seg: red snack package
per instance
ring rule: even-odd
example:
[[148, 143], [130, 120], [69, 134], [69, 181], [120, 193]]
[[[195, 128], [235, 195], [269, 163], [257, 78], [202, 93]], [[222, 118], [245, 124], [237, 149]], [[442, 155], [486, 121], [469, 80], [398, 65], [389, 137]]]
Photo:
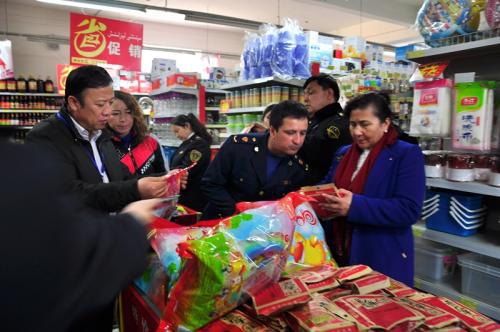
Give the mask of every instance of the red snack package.
[[340, 288], [336, 288], [325, 292], [322, 292], [321, 295], [322, 295], [329, 300], [332, 301], [340, 297], [341, 297], [353, 294], [351, 289]]
[[355, 322], [360, 330], [365, 330], [380, 329], [388, 331], [410, 331], [421, 325], [424, 321], [425, 317], [418, 312], [402, 305], [383, 295], [348, 295], [332, 301], [341, 311], [335, 313], [342, 317]]
[[317, 283], [329, 278], [333, 277], [338, 269], [330, 265], [324, 265], [320, 266], [317, 266], [305, 268], [300, 270], [289, 273], [289, 277], [296, 278], [301, 280], [306, 283]]
[[341, 283], [348, 281], [357, 279], [367, 275], [373, 272], [371, 268], [365, 265], [354, 265], [352, 266], [348, 266], [337, 269], [334, 276]]
[[369, 294], [376, 291], [381, 290], [390, 286], [390, 278], [378, 272], [374, 272], [369, 275], [346, 283], [345, 285], [352, 288], [355, 293], [363, 295], [365, 294]]
[[260, 322], [269, 328], [273, 331], [278, 332], [285, 332], [289, 331], [287, 322], [284, 318], [284, 314], [279, 314], [272, 317], [258, 316], [254, 309], [252, 305], [247, 302], [239, 307], [240, 310], [252, 318]]
[[421, 313], [425, 317], [425, 321], [421, 329], [424, 330], [440, 329], [446, 327], [452, 326], [454, 327], [458, 325], [459, 319], [451, 314], [444, 311], [435, 307], [430, 306], [424, 303], [414, 301], [408, 298], [400, 298], [395, 300], [396, 301], [413, 309]]
[[194, 167], [197, 163], [194, 163], [189, 166], [185, 168], [181, 169], [176, 169], [171, 171], [165, 176], [165, 180], [167, 183], [167, 190], [164, 196], [165, 197], [169, 197], [177, 195], [179, 195], [181, 187], [181, 180], [183, 176], [187, 173], [188, 173], [190, 169]]
[[311, 298], [309, 292], [305, 283], [298, 279], [287, 279], [276, 283], [270, 284], [255, 294], [250, 294], [252, 299], [255, 311], [259, 315], [269, 316], [291, 308], [299, 304], [307, 303]]
[[391, 278], [390, 279], [390, 285], [389, 287], [384, 289], [384, 293], [385, 292], [391, 296], [396, 297], [407, 297], [412, 296], [418, 293], [419, 292], [415, 290], [402, 283]]
[[234, 310], [222, 317], [213, 322], [212, 322], [197, 331], [202, 332], [245, 332], [249, 331], [256, 332], [267, 332], [268, 330], [266, 326], [255, 320], [250, 317], [241, 311], [237, 310]]
[[315, 283], [308, 283], [307, 286], [308, 289], [311, 293], [316, 292], [320, 292], [332, 289], [337, 287], [340, 285], [338, 281], [335, 278], [331, 277], [331, 278], [323, 280], [319, 282]]
[[329, 211], [323, 209], [318, 203], [327, 203], [323, 195], [326, 194], [335, 196], [339, 196], [337, 187], [332, 183], [328, 184], [312, 186], [307, 186], [300, 188], [299, 193], [307, 197], [317, 215], [323, 218], [329, 218], [333, 214]]
[[457, 317], [469, 331], [485, 332], [496, 331], [500, 331], [500, 325], [462, 304], [446, 298], [429, 295], [429, 296], [422, 295], [413, 297], [412, 298], [419, 302], [438, 308]]
[[351, 332], [356, 332], [359, 330], [354, 323], [343, 319], [339, 317], [326, 308], [332, 304], [326, 298], [319, 294], [315, 294], [313, 299], [305, 305], [295, 309], [291, 310], [284, 315], [292, 330], [296, 332], [303, 331], [309, 331], [320, 332], [324, 331]]

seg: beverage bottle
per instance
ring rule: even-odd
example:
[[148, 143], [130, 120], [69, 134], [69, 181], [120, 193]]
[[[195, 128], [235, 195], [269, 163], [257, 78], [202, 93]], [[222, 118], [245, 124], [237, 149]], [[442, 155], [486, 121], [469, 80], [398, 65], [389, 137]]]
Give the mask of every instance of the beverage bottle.
[[6, 92], [7, 90], [7, 81], [5, 80], [0, 80], [0, 92]]
[[47, 93], [54, 93], [54, 85], [50, 77], [51, 76], [47, 76], [47, 78], [44, 83], [44, 92]]
[[17, 89], [17, 92], [24, 93], [27, 91], [27, 82], [22, 75], [18, 75], [20, 76], [17, 79], [16, 85]]
[[44, 93], [44, 82], [40, 75], [39, 75], [36, 81], [37, 85], [37, 92], [40, 93]]
[[28, 82], [28, 92], [32, 93], [36, 93], [37, 91], [37, 83], [33, 76], [31, 75], [29, 75]]
[[17, 91], [17, 86], [16, 79], [12, 77], [12, 78], [7, 79], [7, 92], [13, 93]]

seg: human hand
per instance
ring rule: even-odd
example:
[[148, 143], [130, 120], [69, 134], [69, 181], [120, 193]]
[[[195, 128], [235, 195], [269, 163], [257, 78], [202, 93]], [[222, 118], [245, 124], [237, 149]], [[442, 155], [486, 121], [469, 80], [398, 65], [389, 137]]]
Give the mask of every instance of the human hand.
[[164, 176], [158, 177], [145, 177], [138, 180], [138, 189], [141, 199], [160, 198], [164, 196], [167, 190], [167, 183]]
[[138, 220], [141, 224], [146, 225], [150, 223], [153, 219], [154, 211], [162, 205], [162, 200], [158, 198], [153, 198], [155, 199], [142, 200], [131, 203], [126, 206], [120, 213], [129, 213]]
[[336, 196], [327, 194], [321, 194], [325, 199], [326, 203], [318, 203], [322, 208], [328, 211], [332, 212], [332, 216], [347, 216], [352, 202], [352, 198], [353, 194], [349, 191], [344, 189], [339, 189]]

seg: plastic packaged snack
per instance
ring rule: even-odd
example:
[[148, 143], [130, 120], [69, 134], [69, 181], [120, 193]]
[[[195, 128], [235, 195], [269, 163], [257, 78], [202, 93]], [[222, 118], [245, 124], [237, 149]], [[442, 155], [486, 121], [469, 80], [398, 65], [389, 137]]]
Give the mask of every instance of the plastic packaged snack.
[[488, 0], [486, 7], [486, 19], [491, 29], [495, 29], [500, 27], [500, 0]]
[[289, 254], [289, 248], [294, 227], [294, 207], [291, 199], [286, 196], [276, 202], [223, 219], [206, 235], [198, 239], [187, 241], [179, 244], [179, 254], [182, 259], [180, 276], [170, 292], [169, 299], [165, 312], [165, 317], [174, 328], [189, 330], [195, 330], [230, 311], [244, 301], [249, 293], [255, 293], [270, 283], [278, 280], [282, 272]]

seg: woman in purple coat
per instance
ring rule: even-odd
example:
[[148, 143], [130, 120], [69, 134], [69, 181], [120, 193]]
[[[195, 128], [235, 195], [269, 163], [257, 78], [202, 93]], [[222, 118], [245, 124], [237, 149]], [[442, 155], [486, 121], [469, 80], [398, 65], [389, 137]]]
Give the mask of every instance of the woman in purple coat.
[[323, 207], [332, 213], [332, 219], [323, 222], [329, 244], [334, 256], [341, 265], [365, 264], [376, 270], [411, 286], [413, 285], [414, 265], [414, 248], [412, 226], [420, 217], [425, 191], [425, 181], [423, 156], [419, 147], [399, 140], [397, 132], [391, 123], [391, 110], [385, 98], [375, 92], [354, 98], [345, 108], [345, 114], [348, 118], [353, 144], [340, 148], [337, 152], [332, 165], [323, 183], [333, 182], [339, 189], [338, 196], [326, 195]]

